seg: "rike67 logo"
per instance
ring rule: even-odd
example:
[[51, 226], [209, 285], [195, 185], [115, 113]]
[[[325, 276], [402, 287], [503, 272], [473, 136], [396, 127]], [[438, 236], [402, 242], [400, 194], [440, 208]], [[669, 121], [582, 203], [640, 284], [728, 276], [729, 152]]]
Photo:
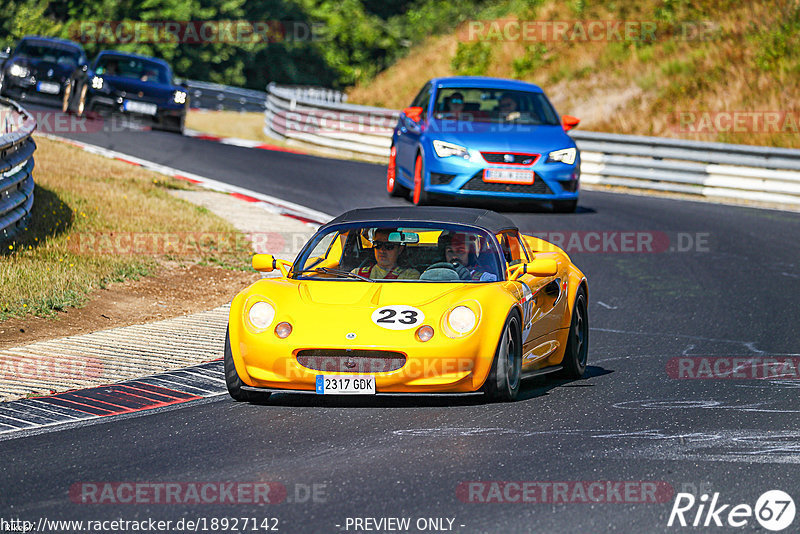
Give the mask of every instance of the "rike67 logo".
[[772, 531], [780, 531], [785, 529], [793, 523], [796, 511], [795, 504], [791, 496], [780, 490], [771, 490], [762, 494], [757, 500], [754, 507], [744, 503], [735, 505], [720, 503], [719, 498], [720, 494], [716, 491], [709, 501], [709, 494], [702, 494], [698, 500], [692, 493], [678, 493], [668, 520], [668, 526], [719, 527], [744, 527], [750, 523], [753, 518], [765, 529]]

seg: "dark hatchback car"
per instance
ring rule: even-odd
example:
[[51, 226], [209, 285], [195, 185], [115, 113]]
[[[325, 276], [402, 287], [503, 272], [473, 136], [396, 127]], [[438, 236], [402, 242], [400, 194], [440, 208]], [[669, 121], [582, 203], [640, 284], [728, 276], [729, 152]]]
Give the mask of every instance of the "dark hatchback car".
[[188, 104], [188, 93], [185, 86], [174, 84], [172, 70], [165, 61], [155, 58], [119, 52], [102, 51], [86, 70], [79, 68], [75, 70], [63, 97], [63, 112], [71, 111], [80, 116], [88, 112], [96, 112], [100, 114], [124, 114], [151, 121], [154, 127], [182, 133]]
[[29, 101], [54, 105], [62, 104], [64, 91], [74, 71], [83, 72], [88, 63], [84, 50], [79, 44], [67, 40], [35, 36], [26, 36], [18, 43], [5, 60], [0, 60], [0, 95], [20, 101]]

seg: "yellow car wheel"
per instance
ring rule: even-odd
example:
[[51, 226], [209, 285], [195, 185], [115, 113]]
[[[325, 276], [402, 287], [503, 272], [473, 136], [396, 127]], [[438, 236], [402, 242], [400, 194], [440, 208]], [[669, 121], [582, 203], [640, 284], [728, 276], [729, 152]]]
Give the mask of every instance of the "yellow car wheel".
[[587, 302], [586, 292], [584, 288], [580, 287], [577, 292], [575, 299], [567, 344], [562, 362], [563, 369], [559, 372], [558, 376], [570, 379], [578, 379], [582, 378], [585, 372], [587, 364], [588, 346], [588, 325]]
[[521, 382], [522, 348], [520, 322], [517, 312], [513, 311], [508, 317], [496, 351], [491, 370], [484, 386], [484, 391], [491, 401], [515, 401], [518, 394]]
[[242, 402], [262, 402], [267, 400], [271, 393], [269, 392], [254, 392], [242, 390], [243, 383], [240, 378], [236, 370], [231, 350], [229, 332], [226, 333], [224, 352], [224, 369], [227, 388], [230, 395], [234, 400]]

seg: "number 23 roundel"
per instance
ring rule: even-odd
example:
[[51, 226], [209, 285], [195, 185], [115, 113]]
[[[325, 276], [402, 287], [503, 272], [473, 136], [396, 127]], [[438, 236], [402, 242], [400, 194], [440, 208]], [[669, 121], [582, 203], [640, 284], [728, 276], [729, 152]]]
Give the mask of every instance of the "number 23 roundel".
[[371, 319], [377, 325], [384, 328], [392, 330], [401, 330], [410, 329], [422, 323], [424, 319], [424, 315], [422, 311], [414, 307], [403, 305], [392, 305], [379, 308], [372, 313]]

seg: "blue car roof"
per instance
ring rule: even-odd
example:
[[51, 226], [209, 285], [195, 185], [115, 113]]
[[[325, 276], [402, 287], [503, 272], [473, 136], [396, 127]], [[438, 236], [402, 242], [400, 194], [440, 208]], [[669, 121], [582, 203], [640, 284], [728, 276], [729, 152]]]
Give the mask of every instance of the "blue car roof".
[[505, 90], [516, 90], [543, 93], [543, 90], [538, 86], [534, 84], [517, 80], [478, 76], [456, 76], [452, 77], [435, 78], [431, 80], [434, 86], [445, 87], [481, 87]]
[[58, 45], [63, 47], [72, 48], [80, 51], [84, 51], [81, 45], [73, 41], [59, 38], [48, 37], [40, 36], [30, 35], [24, 37], [19, 41], [20, 43], [30, 41], [50, 44], [53, 45]]

